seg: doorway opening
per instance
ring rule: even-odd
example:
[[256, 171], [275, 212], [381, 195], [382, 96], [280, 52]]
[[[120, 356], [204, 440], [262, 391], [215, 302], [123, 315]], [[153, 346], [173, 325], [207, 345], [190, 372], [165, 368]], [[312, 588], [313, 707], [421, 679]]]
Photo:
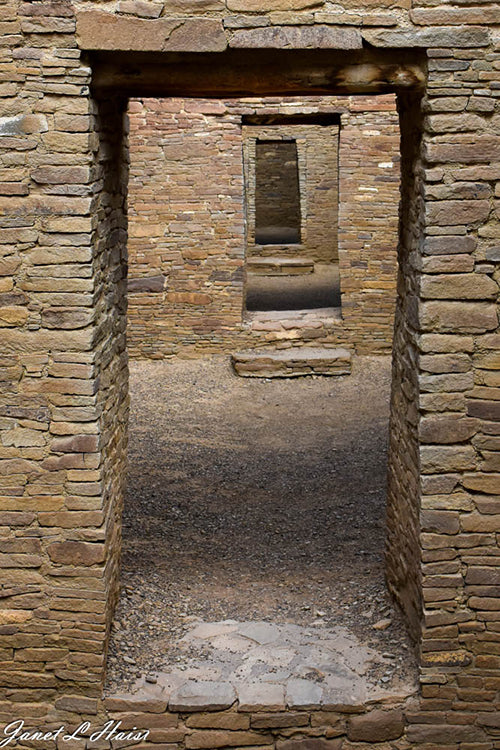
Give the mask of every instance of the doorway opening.
[[[349, 396], [349, 383], [356, 382], [344, 378], [336, 381], [308, 379], [293, 381], [277, 381], [282, 389], [281, 397], [274, 382], [255, 381], [255, 388], [244, 381], [231, 381], [242, 385], [244, 397], [233, 401], [240, 405], [237, 415], [243, 417], [246, 411], [250, 418], [248, 433], [251, 438], [251, 449], [257, 462], [254, 474], [246, 475], [245, 449], [240, 440], [242, 432], [241, 425], [233, 429], [225, 422], [230, 416], [228, 405], [229, 386], [221, 376], [222, 387], [218, 393], [212, 382], [217, 379], [216, 367], [211, 375], [206, 365], [201, 365], [198, 373], [194, 372], [177, 377], [181, 393], [186, 385], [196, 385], [196, 391], [188, 391], [185, 402], [194, 436], [190, 432], [186, 423], [175, 436], [169, 430], [174, 421], [172, 410], [182, 400], [177, 393], [166, 399], [165, 383], [175, 384], [177, 361], [163, 363], [156, 363], [151, 371], [151, 380], [137, 367], [137, 383], [144, 384], [146, 390], [138, 388], [137, 404], [147, 413], [145, 422], [141, 424], [138, 416], [137, 446], [143, 438], [147, 442], [145, 461], [137, 463], [139, 483], [155, 473], [148, 463], [151, 457], [159, 458], [162, 451], [165, 463], [157, 463], [158, 476], [145, 487], [135, 484], [131, 477], [127, 508], [132, 510], [133, 519], [125, 517], [124, 539], [129, 541], [133, 564], [128, 568], [132, 577], [140, 571], [139, 560], [148, 566], [157, 591], [161, 586], [162, 596], [168, 601], [167, 593], [170, 587], [174, 594], [170, 602], [186, 625], [208, 626], [200, 631], [187, 633], [182, 630], [180, 640], [175, 643], [175, 628], [163, 637], [163, 649], [168, 655], [165, 674], [160, 675], [160, 666], [157, 662], [158, 674], [149, 675], [149, 667], [133, 654], [126, 654], [133, 678], [141, 671], [142, 685], [153, 684], [163, 691], [182, 689], [172, 676], [175, 671], [177, 678], [189, 682], [187, 670], [192, 669], [196, 682], [218, 682], [200, 677], [198, 657], [209, 656], [203, 663], [212, 669], [214, 662], [212, 658], [216, 643], [207, 643], [207, 639], [223, 636], [223, 644], [228, 645], [226, 637], [230, 637], [229, 654], [241, 654], [242, 641], [264, 646], [268, 643], [276, 643], [276, 632], [271, 633], [262, 623], [274, 625], [293, 625], [319, 634], [327, 632], [327, 641], [330, 637], [330, 624], [327, 618], [331, 616], [331, 628], [339, 628], [343, 614], [352, 606], [358, 605], [358, 599], [342, 600], [332, 588], [328, 588], [326, 599], [334, 609], [330, 612], [314, 601], [326, 578], [331, 584], [340, 579], [334, 556], [340, 553], [342, 561], [349, 556], [340, 543], [351, 541], [349, 531], [357, 519], [360, 525], [360, 538], [353, 543], [356, 561], [362, 562], [366, 552], [371, 553], [364, 543], [369, 528], [369, 536], [375, 538], [374, 528], [384, 529], [383, 521], [371, 521], [363, 516], [364, 508], [370, 503], [356, 505], [351, 513], [346, 510], [354, 497], [363, 497], [359, 484], [363, 478], [370, 482], [375, 473], [374, 466], [383, 467], [383, 460], [376, 459], [374, 465], [364, 465], [365, 453], [357, 451], [363, 435], [373, 444], [385, 447], [386, 438], [375, 438], [373, 414], [364, 423], [360, 412], [363, 383], [378, 387], [383, 376], [370, 370], [371, 364], [359, 361], [358, 380], [353, 392]], [[387, 656], [389, 651], [377, 649], [376, 644], [362, 643], [361, 647], [376, 650], [380, 658], [369, 654], [368, 663], [359, 664], [347, 659], [360, 652], [359, 641], [354, 629], [348, 634], [346, 647], [338, 648], [331, 642], [325, 648], [339, 657], [332, 656], [336, 666], [330, 670], [326, 668], [331, 662], [325, 663], [320, 649], [319, 664], [314, 663], [319, 650], [306, 652], [306, 663], [294, 661], [297, 653], [285, 655], [280, 651], [286, 663], [267, 663], [267, 675], [272, 674], [274, 679], [266, 682], [276, 685], [278, 671], [285, 707], [293, 707], [297, 690], [306, 683], [317, 698], [312, 703], [324, 706], [349, 702], [358, 705], [384, 689], [391, 690], [391, 671], [377, 672], [377, 665], [386, 665], [387, 660], [404, 663], [404, 658]], [[411, 268], [407, 259], [418, 233], [407, 231], [406, 224], [409, 211], [402, 211], [400, 238], [400, 292], [396, 320], [396, 339], [393, 369], [393, 395], [393, 417], [391, 433], [393, 449], [396, 434], [399, 442], [411, 447], [418, 444], [412, 431], [414, 422], [406, 418], [405, 408], [411, 407], [409, 396], [405, 404], [401, 403], [398, 382], [407, 381], [407, 370], [412, 364], [407, 352], [415, 345], [404, 282], [410, 277]], [[117, 147], [109, 148], [117, 134], [111, 118], [105, 117], [115, 102], [101, 102], [101, 167], [108, 170], [103, 193], [99, 198], [108, 223], [101, 235], [101, 247], [106, 249], [120, 270], [124, 260], [124, 241], [121, 206], [124, 186]], [[198, 587], [200, 595], [209, 591], [207, 583], [220, 584], [219, 571], [227, 570], [225, 560], [232, 551], [231, 541], [237, 539], [240, 533], [244, 562], [242, 567], [243, 577], [236, 575], [235, 593], [245, 592], [245, 607], [255, 602], [256, 618], [241, 620], [231, 617], [231, 596], [226, 590], [221, 594], [211, 589], [210, 604], [223, 604], [218, 614], [212, 609], [210, 616], [220, 618], [193, 622], [190, 618], [199, 618], [190, 588], [182, 592], [181, 583], [187, 574], [188, 559], [196, 561], [192, 567], [197, 577], [191, 584]], [[403, 146], [401, 150], [403, 165], [402, 208], [419, 204], [414, 198], [418, 190], [415, 166], [418, 162], [419, 126], [415, 101], [419, 95], [412, 92], [400, 96]], [[140, 585], [148, 579], [144, 573], [124, 587], [122, 600], [118, 609], [111, 643], [109, 676], [111, 688], [116, 689], [117, 685], [113, 680], [113, 657], [121, 651], [116, 634], [131, 626], [133, 631], [142, 628], [142, 634], [149, 632], [147, 592], [141, 593]], [[273, 596], [267, 614], [260, 609], [259, 592], [267, 583], [262, 574], [266, 568], [258, 554], [264, 555], [264, 559], [272, 560], [275, 552], [280, 583], [295, 601], [294, 610], [306, 620], [277, 622], [272, 619], [293, 617], [280, 610], [279, 599]], [[393, 549], [404, 555], [407, 548], [413, 550], [407, 557], [407, 573], [411, 568], [417, 542], [408, 536], [396, 538], [401, 517], [400, 510], [405, 505], [409, 516], [412, 498], [417, 496], [414, 487], [399, 487], [389, 484], [389, 500]], [[103, 329], [103, 341], [116, 343], [118, 355], [122, 356], [125, 338], [104, 337], [111, 330], [123, 331], [123, 306], [117, 307], [115, 302], [122, 287], [115, 289], [116, 280], [124, 278], [117, 272], [103, 276], [103, 287], [102, 303], [110, 305], [110, 327]], [[375, 638], [395, 640], [395, 632], [387, 633], [396, 623], [398, 616], [385, 593], [387, 604], [382, 612], [374, 602], [373, 608], [364, 610], [370, 625], [370, 636]], [[351, 598], [356, 589], [361, 590], [372, 566], [365, 565], [361, 574], [347, 580], [345, 587], [346, 596]], [[299, 606], [293, 586], [301, 586], [290, 579], [283, 580], [283, 573], [298, 577], [301, 582], [313, 581], [313, 588], [307, 588], [305, 600]], [[288, 416], [270, 439], [268, 426], [263, 422], [264, 429], [256, 430], [260, 421], [280, 416], [285, 411]], [[241, 663], [235, 664], [230, 660], [229, 667], [237, 676], [218, 680], [232, 685], [234, 696], [239, 689], [236, 683], [241, 675]], [[317, 423], [319, 416], [330, 412], [337, 426], [328, 422], [323, 440], [318, 436]], [[361, 679], [360, 692], [348, 698], [345, 687], [355, 673]], [[267, 681], [262, 679], [263, 673], [259, 668], [243, 675], [243, 683], [256, 682], [261, 686]], [[221, 419], [224, 426], [220, 431], [220, 445], [207, 432], [207, 424], [215, 424]], [[166, 548], [167, 556], [177, 550], [178, 554], [159, 562], [163, 530], [168, 541]], [[290, 505], [296, 494], [298, 502], [289, 533], [283, 519], [289, 520]], [[203, 400], [203, 396], [207, 397], [208, 409], [198, 421], [191, 418]], [[252, 554], [256, 555], [255, 577], [256, 587], [252, 588], [248, 575]], [[350, 458], [363, 462], [356, 469], [343, 475], [341, 479], [336, 475], [348, 467]], [[418, 615], [419, 605], [418, 597], [411, 597], [407, 611]], [[131, 676], [122, 665], [119, 669], [119, 679], [122, 685], [126, 685]], [[386, 390], [383, 407], [387, 436], [388, 406], [389, 396]], [[260, 663], [263, 655], [253, 652], [244, 663]], [[191, 503], [193, 494], [189, 489], [197, 485], [200, 503]], [[407, 449], [404, 455], [408, 467], [414, 458], [414, 451]], [[311, 389], [316, 382], [324, 391], [322, 400]], [[107, 349], [109, 362], [116, 362], [115, 352], [111, 345]], [[110, 436], [116, 428], [111, 413], [105, 415], [110, 425]], [[341, 500], [343, 482], [348, 484], [354, 479], [356, 486], [350, 486]], [[367, 402], [375, 409], [374, 392], [366, 393]], [[326, 479], [328, 486], [326, 496], [322, 496], [319, 484]], [[143, 512], [133, 512], [132, 502], [143, 503]], [[383, 550], [379, 547], [379, 572], [383, 571]], [[209, 458], [201, 469], [197, 459], [204, 454]], [[241, 518], [253, 526], [253, 534], [248, 534]], [[112, 443], [113, 451], [119, 452], [122, 444], [115, 439]], [[389, 578], [397, 592], [394, 572], [389, 568]], [[405, 678], [395, 667], [392, 672], [393, 679]], [[297, 383], [298, 401], [293, 398], [292, 383]], [[324, 461], [319, 469], [313, 462], [321, 455]], [[307, 501], [303, 499], [302, 489], [305, 484], [309, 493]], [[221, 410], [219, 416], [211, 413], [217, 402]], [[378, 506], [383, 518], [384, 492], [382, 488], [382, 501]], [[308, 525], [313, 528], [313, 534], [303, 538]], [[145, 619], [136, 620], [134, 614], [137, 609]], [[379, 601], [379, 590], [369, 601]], [[257, 507], [258, 512], [251, 517], [252, 504]], [[333, 537], [333, 528], [337, 524], [339, 535]], [[341, 423], [344, 436], [335, 432]], [[208, 554], [205, 565], [199, 554]], [[323, 553], [328, 560], [326, 567], [321, 560]], [[178, 463], [172, 458], [178, 447]], [[281, 470], [287, 463], [291, 473]], [[130, 641], [131, 632], [125, 638], [122, 644]], [[187, 528], [187, 536], [180, 533], [183, 527]], [[204, 640], [201, 646], [192, 639]], [[321, 414], [313, 411], [316, 403]], [[273, 444], [273, 440], [282, 440], [280, 445]], [[110, 448], [110, 466], [114, 454]], [[226, 468], [228, 473], [223, 476], [221, 468]], [[149, 407], [146, 398], [149, 393], [151, 400]], [[375, 498], [381, 487], [372, 492]], [[351, 418], [351, 429], [345, 428]], [[167, 409], [165, 420], [160, 415]], [[190, 636], [191, 641], [182, 640], [185, 636]], [[133, 540], [134, 528], [139, 531]], [[286, 630], [279, 633], [286, 639]], [[184, 500], [180, 497], [188, 488]], [[178, 665], [179, 675], [172, 665]], [[185, 645], [190, 653], [186, 658]], [[249, 598], [248, 591], [256, 592]], [[314, 420], [308, 426], [309, 416]], [[390, 379], [387, 375], [386, 382], [388, 387]], [[120, 607], [125, 605], [125, 615]], [[115, 513], [119, 517], [118, 504]], [[226, 547], [219, 543], [222, 538]], [[381, 618], [373, 621], [374, 615]], [[363, 548], [357, 543], [362, 540]], [[356, 622], [363, 622], [356, 616]], [[170, 656], [174, 662], [168, 663]]]
[[300, 115], [248, 115], [243, 118], [247, 234], [245, 306], [251, 320], [263, 321], [268, 318], [263, 312], [282, 312], [281, 317], [311, 310], [320, 310], [322, 315], [338, 316], [341, 303], [338, 244], [339, 150], [340, 115], [336, 113], [304, 113]]
[[255, 164], [256, 183], [255, 190], [255, 243], [264, 245], [299, 244], [301, 237], [301, 220], [297, 146], [295, 139], [277, 141], [257, 139], [256, 145]]

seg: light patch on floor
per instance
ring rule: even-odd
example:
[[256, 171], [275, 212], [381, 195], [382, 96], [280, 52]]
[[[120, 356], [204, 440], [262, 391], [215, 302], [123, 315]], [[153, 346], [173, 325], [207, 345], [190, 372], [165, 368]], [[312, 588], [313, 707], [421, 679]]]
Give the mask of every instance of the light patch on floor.
[[372, 677], [373, 673], [396, 658], [393, 654], [381, 652], [367, 646], [344, 627], [327, 628], [320, 622], [307, 627], [287, 623], [279, 624], [262, 621], [247, 621], [225, 620], [217, 622], [196, 622], [178, 642], [182, 665], [144, 677], [133, 686], [132, 692], [149, 694], [153, 684], [157, 695], [184, 709], [208, 708], [216, 696], [230, 705], [237, 699], [243, 707], [250, 700], [265, 704], [266, 699], [274, 709], [337, 706], [360, 706], [368, 700], [382, 700], [396, 696], [403, 698], [417, 690], [416, 675], [392, 682], [390, 688]]

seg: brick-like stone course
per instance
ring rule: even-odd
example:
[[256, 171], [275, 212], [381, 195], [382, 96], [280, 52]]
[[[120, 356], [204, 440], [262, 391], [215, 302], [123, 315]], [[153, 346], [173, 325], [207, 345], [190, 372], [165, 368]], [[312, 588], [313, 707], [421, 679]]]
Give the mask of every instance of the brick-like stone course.
[[[123, 730], [135, 727], [151, 730], [145, 748], [168, 742], [170, 747], [201, 748], [226, 748], [266, 747], [278, 750], [357, 750], [362, 745], [386, 750], [388, 741], [394, 750], [407, 750], [408, 742], [405, 735], [406, 716], [416, 709], [414, 698], [398, 701], [396, 697], [362, 706], [358, 705], [293, 709], [286, 706], [282, 697], [282, 706], [276, 704], [270, 711], [274, 685], [268, 684], [263, 690], [260, 703], [254, 698], [248, 703], [245, 686], [241, 687], [241, 695], [215, 690], [204, 695], [208, 699], [205, 709], [199, 704], [202, 693], [195, 685], [191, 690], [186, 689], [180, 706], [176, 690], [162, 702], [153, 690], [149, 698], [146, 694], [110, 697], [105, 699], [106, 716], [115, 721], [121, 721]], [[99, 722], [100, 715], [93, 720]]]

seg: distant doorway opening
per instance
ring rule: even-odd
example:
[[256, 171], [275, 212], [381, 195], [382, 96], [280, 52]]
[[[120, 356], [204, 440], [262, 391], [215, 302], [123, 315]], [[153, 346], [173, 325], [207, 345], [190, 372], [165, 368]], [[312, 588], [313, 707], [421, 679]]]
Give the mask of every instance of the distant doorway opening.
[[300, 243], [301, 233], [301, 219], [297, 146], [295, 138], [285, 141], [257, 140], [256, 144], [255, 233], [255, 242], [264, 245], [281, 243], [292, 244]]

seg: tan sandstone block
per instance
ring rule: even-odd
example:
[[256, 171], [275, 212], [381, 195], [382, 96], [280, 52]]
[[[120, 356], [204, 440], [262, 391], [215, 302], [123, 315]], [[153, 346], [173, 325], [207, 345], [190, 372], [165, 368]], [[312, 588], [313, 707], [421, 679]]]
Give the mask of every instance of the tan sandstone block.
[[51, 447], [51, 451], [55, 453], [92, 453], [97, 451], [99, 447], [99, 437], [95, 435], [80, 434], [62, 438], [57, 438], [52, 441]]
[[498, 532], [500, 529], [500, 515], [496, 514], [486, 514], [484, 515], [476, 512], [462, 516], [461, 523], [463, 531], [468, 532], [478, 532], [482, 533], [489, 532]]
[[500, 473], [483, 473], [477, 472], [473, 474], [466, 474], [462, 481], [463, 486], [467, 489], [494, 495], [500, 495]]
[[137, 694], [124, 694], [122, 695], [110, 696], [104, 699], [104, 703], [107, 710], [112, 711], [128, 711], [162, 714], [167, 711], [168, 701], [152, 696]]
[[[178, 725], [178, 715], [170, 712], [166, 713], [146, 713], [128, 712], [113, 715], [113, 719], [121, 722], [122, 729], [131, 729], [135, 726], [136, 727], [155, 729], [176, 728]], [[189, 717], [189, 719], [199, 716], [204, 716], [207, 714], [196, 714], [192, 717]], [[189, 726], [188, 721], [185, 725]], [[216, 718], [217, 714], [212, 717]]]
[[24, 307], [15, 306], [11, 307], [0, 307], [0, 327], [14, 327], [23, 326], [26, 322], [29, 316], [29, 311]]
[[82, 49], [97, 50], [164, 51], [222, 51], [228, 46], [221, 20], [208, 18], [169, 18], [147, 19], [123, 16], [96, 10], [85, 10], [77, 12], [77, 38]]
[[456, 25], [460, 26], [464, 25], [479, 24], [483, 26], [498, 23], [498, 6], [492, 5], [491, 6], [461, 7], [447, 7], [445, 6], [433, 8], [416, 8], [411, 11], [411, 20], [416, 24], [427, 26]]
[[496, 306], [492, 304], [477, 302], [444, 301], [440, 302], [429, 301], [422, 303], [420, 307], [421, 323], [424, 329], [439, 332], [464, 333], [483, 332], [495, 329], [498, 324], [498, 317]]
[[32, 618], [33, 614], [31, 611], [19, 610], [18, 609], [14, 610], [2, 609], [4, 610], [0, 610], [0, 625], [5, 625], [22, 623], [26, 622]]
[[223, 0], [168, 0], [168, 3], [165, 8], [165, 13], [170, 12], [174, 13], [177, 12], [183, 14], [194, 14], [203, 12], [209, 10], [222, 10], [226, 7]]
[[118, 4], [117, 8], [119, 13], [130, 14], [138, 17], [151, 18], [156, 18], [161, 15], [163, 8], [163, 3], [157, 2], [151, 2], [151, 0], [121, 0]]
[[48, 546], [47, 551], [52, 561], [61, 564], [79, 565], [90, 566], [104, 562], [105, 556], [105, 550], [103, 544], [95, 544], [73, 541], [68, 541], [64, 542], [54, 542]]
[[500, 370], [500, 351], [495, 351], [475, 357], [474, 362], [476, 366], [482, 369]]
[[249, 729], [250, 723], [250, 716], [233, 711], [217, 712], [196, 713], [190, 716], [186, 720], [186, 725], [193, 728], [214, 729], [243, 730]]
[[452, 226], [484, 221], [488, 218], [491, 209], [489, 201], [485, 200], [452, 200], [444, 201], [433, 201], [428, 203], [426, 209], [426, 215], [429, 223], [444, 226]]
[[456, 534], [460, 531], [459, 513], [454, 511], [444, 510], [423, 510], [420, 517], [422, 530], [426, 532], [430, 532], [442, 534]]
[[420, 365], [422, 370], [429, 373], [439, 374], [452, 373], [463, 373], [472, 370], [472, 360], [469, 354], [453, 353], [449, 354], [442, 354], [422, 355], [420, 359]]
[[276, 744], [276, 750], [342, 750], [344, 743], [342, 738], [332, 739], [328, 739], [321, 737], [292, 737], [291, 739], [279, 740]]
[[500, 144], [495, 136], [487, 135], [477, 135], [474, 137], [467, 136], [463, 137], [458, 136], [453, 139], [453, 136], [448, 137], [451, 142], [435, 143], [429, 143], [426, 148], [426, 154], [429, 161], [436, 163], [454, 163], [459, 164], [484, 163], [489, 164], [491, 161], [500, 159]]
[[423, 334], [419, 340], [420, 349], [425, 352], [446, 353], [474, 352], [474, 338], [471, 336], [462, 336], [450, 334]]
[[405, 724], [402, 711], [398, 709], [392, 710], [375, 710], [359, 716], [355, 716], [349, 719], [347, 730], [349, 740], [365, 742], [378, 742], [391, 740], [399, 738], [403, 733]]
[[423, 418], [420, 422], [419, 430], [420, 438], [423, 443], [429, 443], [446, 444], [459, 443], [467, 440], [474, 435], [477, 429], [478, 421], [475, 419], [467, 418], [460, 414], [455, 415], [437, 416], [431, 416]]
[[458, 300], [462, 299], [466, 300], [473, 299], [495, 299], [499, 292], [498, 284], [488, 276], [484, 274], [468, 273], [463, 274], [459, 273], [441, 274], [434, 276], [426, 275], [422, 276], [421, 285], [421, 294], [424, 299], [453, 299]]
[[42, 225], [43, 230], [47, 232], [78, 233], [89, 233], [92, 229], [92, 217], [51, 217], [43, 220]]
[[471, 446], [427, 446], [425, 445], [420, 447], [421, 469], [424, 474], [440, 473], [458, 471], [464, 471], [474, 469], [477, 461], [475, 449]]
[[201, 730], [185, 737], [186, 748], [194, 750], [205, 750], [226, 747], [235, 747], [242, 748], [248, 746], [260, 746], [264, 744], [269, 745], [273, 743], [272, 735], [267, 735], [256, 732], [246, 731], [237, 731], [231, 732], [219, 730]]
[[448, 495], [440, 495], [422, 496], [422, 508], [428, 510], [455, 510], [470, 511], [474, 510], [474, 504], [472, 501], [471, 496], [463, 492], [458, 492]]
[[55, 701], [55, 708], [61, 710], [84, 714], [90, 714], [92, 715], [97, 714], [98, 703], [97, 699], [87, 697], [79, 695], [65, 695]]
[[238, 30], [233, 33], [230, 40], [230, 46], [237, 48], [274, 48], [319, 49], [360, 49], [362, 45], [361, 35], [357, 29], [324, 25], [308, 26], [277, 26]]
[[54, 512], [44, 512], [39, 514], [39, 524], [42, 526], [48, 526], [66, 528], [91, 527], [100, 527], [103, 521], [103, 513], [99, 511], [58, 511]]
[[308, 8], [321, 6], [324, 5], [324, 0], [227, 0], [227, 6], [229, 10], [241, 12], [254, 12], [281, 11], [303, 10]]

